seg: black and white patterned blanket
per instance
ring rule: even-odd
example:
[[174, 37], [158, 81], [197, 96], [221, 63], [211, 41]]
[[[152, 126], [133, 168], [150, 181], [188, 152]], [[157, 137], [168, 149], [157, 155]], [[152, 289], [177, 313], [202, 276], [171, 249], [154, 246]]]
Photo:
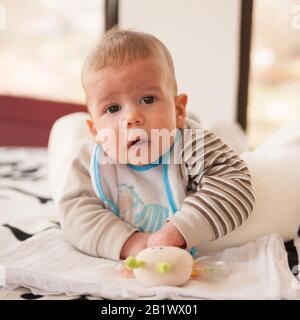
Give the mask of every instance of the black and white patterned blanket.
[[[22, 148], [0, 147], [0, 250], [7, 250], [15, 247], [22, 242], [30, 238], [35, 234], [53, 228], [59, 228], [58, 216], [53, 204], [47, 176], [48, 168], [47, 164], [48, 154], [46, 148]], [[13, 290], [7, 290], [2, 288], [0, 291], [0, 300], [11, 299], [9, 300], [24, 299], [28, 300], [35, 299], [59, 299], [63, 300], [67, 299], [84, 300], [101, 298], [82, 295], [70, 297], [66, 295], [54, 295], [49, 296], [35, 295], [25, 288], [20, 288]]]

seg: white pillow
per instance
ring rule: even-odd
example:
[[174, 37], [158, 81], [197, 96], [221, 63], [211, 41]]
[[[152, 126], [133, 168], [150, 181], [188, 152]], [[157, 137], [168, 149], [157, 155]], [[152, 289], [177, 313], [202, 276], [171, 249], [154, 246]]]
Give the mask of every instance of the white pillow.
[[227, 247], [239, 246], [244, 244], [249, 241], [253, 241], [261, 236], [272, 233], [277, 233], [286, 241], [290, 240], [296, 237], [300, 222], [300, 121], [284, 128], [273, 136], [263, 145], [254, 151], [244, 152], [240, 156], [248, 165], [252, 178], [256, 199], [253, 211], [248, 219], [237, 229], [231, 233], [215, 241], [204, 243], [200, 249], [207, 250], [218, 250]]
[[247, 138], [244, 131], [238, 123], [234, 121], [219, 121], [211, 125], [209, 129], [218, 136], [238, 154], [240, 155], [242, 153], [250, 150], [250, 147], [248, 143]]
[[78, 112], [74, 113], [68, 114], [56, 120], [51, 129], [48, 142], [48, 177], [54, 203], [58, 210], [58, 202], [61, 197], [65, 181], [67, 170], [70, 166], [72, 160], [83, 143], [87, 141], [89, 137], [89, 133], [86, 121], [89, 117], [88, 113], [82, 112]]

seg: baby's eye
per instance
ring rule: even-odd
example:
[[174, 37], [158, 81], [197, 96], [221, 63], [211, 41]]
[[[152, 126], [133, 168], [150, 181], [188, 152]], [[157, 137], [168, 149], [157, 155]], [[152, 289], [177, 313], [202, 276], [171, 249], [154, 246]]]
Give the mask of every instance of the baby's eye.
[[121, 106], [117, 105], [112, 105], [108, 107], [105, 112], [114, 113], [119, 112], [117, 111], [121, 110]]
[[156, 98], [153, 96], [145, 96], [147, 97], [143, 97], [140, 102], [142, 104], [151, 104], [155, 102]]

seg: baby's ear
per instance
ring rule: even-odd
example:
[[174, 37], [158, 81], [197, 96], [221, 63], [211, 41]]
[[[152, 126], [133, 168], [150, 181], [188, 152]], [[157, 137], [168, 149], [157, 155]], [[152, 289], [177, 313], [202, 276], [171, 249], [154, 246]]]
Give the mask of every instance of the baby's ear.
[[176, 111], [176, 116], [177, 128], [183, 128], [184, 126], [186, 114], [186, 109], [188, 98], [186, 94], [181, 94], [175, 97]]
[[86, 119], [86, 123], [90, 132], [94, 138], [97, 134], [97, 132], [94, 125], [92, 121], [88, 119], [87, 121]]

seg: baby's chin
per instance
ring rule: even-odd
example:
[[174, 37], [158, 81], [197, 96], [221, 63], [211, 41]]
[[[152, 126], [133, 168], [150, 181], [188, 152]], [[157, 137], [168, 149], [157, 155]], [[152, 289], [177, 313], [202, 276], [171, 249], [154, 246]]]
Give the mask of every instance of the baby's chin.
[[140, 147], [136, 148], [133, 146], [128, 149], [128, 163], [133, 165], [140, 166], [151, 164], [157, 164], [161, 162], [160, 159], [162, 155], [163, 154], [168, 150], [170, 149], [170, 146], [168, 145], [164, 147], [163, 148], [161, 144], [157, 144], [149, 142], [139, 146]]
[[155, 163], [159, 163], [160, 156], [160, 152], [153, 152], [152, 155], [149, 147], [146, 152], [145, 148], [140, 148], [136, 150], [126, 150], [122, 153], [117, 155], [117, 156], [110, 158], [117, 164], [128, 164], [138, 166], [142, 166]]
[[160, 157], [155, 158], [157, 159], [152, 160], [150, 156], [149, 158], [145, 160], [146, 159], [139, 159], [131, 161], [132, 160], [128, 160], [128, 164], [136, 166], [143, 166], [151, 164], [159, 163], [159, 159]]

